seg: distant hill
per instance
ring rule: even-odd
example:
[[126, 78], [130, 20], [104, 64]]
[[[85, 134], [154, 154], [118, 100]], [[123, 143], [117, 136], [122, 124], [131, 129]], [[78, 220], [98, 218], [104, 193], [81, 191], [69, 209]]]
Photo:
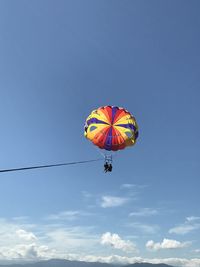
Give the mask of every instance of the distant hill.
[[128, 265], [124, 266], [126, 267], [173, 267], [173, 266], [165, 264], [158, 264], [144, 263], [137, 263]]
[[[43, 261], [32, 263], [13, 264], [5, 265], [0, 265], [0, 267], [120, 267], [123, 265], [118, 265], [96, 262], [89, 262], [77, 261], [73, 261], [57, 259], [53, 259], [51, 260]], [[133, 264], [125, 265], [122, 266], [125, 267], [174, 267], [164, 264], [160, 264], [142, 263], [137, 263]]]

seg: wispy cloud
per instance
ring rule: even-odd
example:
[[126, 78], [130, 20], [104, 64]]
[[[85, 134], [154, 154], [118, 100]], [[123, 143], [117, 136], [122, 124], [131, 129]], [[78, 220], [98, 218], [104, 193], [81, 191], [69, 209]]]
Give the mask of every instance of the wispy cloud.
[[192, 243], [188, 242], [181, 242], [176, 240], [168, 239], [164, 238], [162, 242], [157, 242], [157, 243], [152, 240], [149, 240], [146, 244], [146, 248], [151, 250], [155, 250], [155, 251], [163, 249], [175, 249], [187, 247]]
[[200, 228], [200, 226], [198, 225], [186, 225], [182, 224], [184, 225], [177, 226], [173, 228], [170, 229], [169, 232], [171, 234], [173, 233], [183, 235], [191, 232]]
[[120, 188], [123, 189], [141, 189], [147, 187], [147, 185], [141, 185], [135, 184], [125, 183], [121, 185]]
[[140, 231], [141, 232], [145, 234], [155, 234], [159, 232], [160, 228], [158, 225], [146, 224], [141, 223], [137, 222], [133, 222], [135, 223], [131, 223], [127, 224], [127, 226], [135, 229]]
[[122, 189], [131, 189], [136, 187], [136, 185], [134, 184], [127, 183], [123, 184], [119, 187]]
[[29, 217], [27, 216], [20, 216], [16, 217], [13, 217], [12, 220], [16, 222], [24, 222], [28, 221]]
[[148, 208], [142, 208], [138, 210], [130, 213], [129, 216], [134, 216], [141, 217], [150, 216], [158, 214], [158, 211], [156, 209]]
[[125, 197], [108, 196], [102, 196], [101, 203], [102, 204], [100, 204], [102, 208], [106, 208], [115, 207], [122, 206], [127, 203], [130, 199]]
[[87, 191], [84, 190], [81, 192], [83, 197], [87, 199], [89, 199], [93, 197], [93, 195]]
[[172, 234], [178, 234], [182, 235], [187, 234], [193, 231], [200, 229], [200, 217], [190, 216], [192, 217], [187, 217], [184, 223], [174, 227], [169, 230], [169, 233]]
[[186, 220], [186, 221], [191, 222], [199, 221], [200, 223], [200, 217], [194, 216], [189, 216], [191, 217], [187, 217]]
[[140, 194], [141, 193], [143, 189], [147, 187], [147, 185], [132, 184], [128, 183], [123, 183], [125, 184], [121, 184], [120, 189], [122, 190], [120, 191], [125, 193], [130, 197], [136, 199], [138, 199]]
[[128, 240], [124, 241], [126, 240], [121, 239], [121, 237], [117, 234], [116, 233], [112, 234], [109, 232], [105, 232], [101, 237], [101, 244], [104, 245], [112, 246], [113, 248], [121, 250], [128, 253], [131, 252], [137, 252], [136, 245], [132, 242]]
[[92, 230], [91, 232], [92, 227], [61, 227], [53, 229], [52, 229], [50, 225], [45, 234], [45, 236], [48, 241], [49, 246], [52, 248], [58, 248], [56, 249], [63, 253], [67, 250], [67, 251], [72, 253], [72, 252], [78, 250], [76, 249], [82, 250], [80, 249], [84, 250], [84, 248], [89, 249], [90, 249], [98, 244], [98, 238], [96, 235], [92, 234]]
[[72, 221], [77, 219], [82, 216], [87, 216], [92, 214], [87, 212], [75, 210], [73, 211], [64, 211], [57, 213], [49, 215], [44, 219], [49, 220], [65, 220]]

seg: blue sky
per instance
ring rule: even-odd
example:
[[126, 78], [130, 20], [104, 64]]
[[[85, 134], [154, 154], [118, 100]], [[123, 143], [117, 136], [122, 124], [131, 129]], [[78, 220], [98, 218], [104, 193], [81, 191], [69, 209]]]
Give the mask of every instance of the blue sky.
[[34, 260], [52, 258], [131, 263], [136, 261], [163, 262], [178, 266], [200, 267], [200, 258], [199, 161], [200, 157], [199, 144], [200, 51], [200, 32], [199, 1], [146, 0], [122, 1], [115, 0], [55, 1], [10, 1], [0, 0], [0, 113], [1, 129], [0, 148], [0, 169], [6, 168], [94, 159], [101, 157], [99, 151], [83, 137], [83, 128], [85, 120], [92, 110], [103, 105], [115, 105], [125, 107], [136, 117], [139, 127], [139, 138], [137, 144], [133, 147], [117, 153], [113, 165], [113, 173], [103, 174], [103, 162], [98, 162], [79, 165], [12, 173], [0, 174], [0, 260]]

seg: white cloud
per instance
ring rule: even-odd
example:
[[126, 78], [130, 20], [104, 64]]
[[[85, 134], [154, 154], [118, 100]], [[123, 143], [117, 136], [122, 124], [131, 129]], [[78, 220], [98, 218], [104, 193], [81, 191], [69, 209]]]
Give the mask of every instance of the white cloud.
[[[45, 248], [32, 248], [32, 249], [37, 251], [37, 255], [44, 255], [44, 252], [47, 256], [47, 249], [48, 251], [48, 255], [50, 256], [46, 257], [40, 256], [40, 258], [29, 258], [34, 260], [41, 259], [48, 259], [53, 258], [70, 260], [74, 260], [90, 262], [100, 262], [112, 264], [120, 264], [127, 265], [125, 264], [144, 263], [160, 264], [162, 263], [167, 264], [171, 266], [182, 267], [200, 267], [200, 259], [198, 258], [187, 259], [185, 258], [149, 258], [135, 257], [131, 257], [116, 255], [103, 256], [86, 254], [65, 253], [63, 254], [58, 253], [55, 251], [51, 251], [48, 249], [44, 247]], [[20, 259], [18, 254], [18, 257], [14, 259]], [[25, 251], [31, 248], [29, 247], [30, 248], [24, 249]], [[25, 255], [24, 254], [25, 252], [21, 254]]]
[[20, 259], [20, 260], [24, 259], [28, 260], [33, 259], [47, 258], [52, 255], [50, 250], [46, 244], [40, 244], [39, 238], [32, 232], [28, 230], [34, 228], [34, 225], [22, 222], [21, 218], [13, 221], [9, 221], [1, 218], [0, 221], [0, 260], [13, 260]]
[[108, 196], [102, 196], [101, 207], [106, 208], [112, 207], [116, 207], [121, 206], [125, 204], [129, 201], [129, 198], [122, 197]]
[[26, 241], [33, 241], [37, 240], [36, 236], [31, 232], [28, 232], [22, 229], [18, 229], [17, 231], [16, 229], [16, 233], [17, 237]]
[[76, 260], [90, 262], [101, 262], [113, 264], [121, 264], [125, 265], [127, 264], [142, 263], [146, 263], [146, 262], [154, 264], [160, 264], [162, 263], [167, 264], [172, 266], [183, 267], [200, 267], [200, 259], [198, 258], [187, 259], [185, 258], [150, 258], [135, 257], [131, 257], [116, 255], [103, 256], [91, 255], [70, 254], [65, 254], [65, 257], [62, 257], [68, 260]]
[[113, 248], [121, 250], [125, 252], [137, 252], [137, 250], [135, 244], [128, 240], [126, 241], [122, 239], [121, 238], [118, 234], [114, 233], [114, 234], [109, 233], [111, 232], [105, 232], [101, 237], [101, 244], [104, 245], [108, 245], [113, 247]]
[[22, 230], [22, 225], [18, 223], [14, 223], [6, 220], [0, 219], [0, 260], [29, 260], [33, 259], [36, 260], [54, 258], [63, 258], [66, 256], [66, 252], [71, 253], [78, 250], [82, 251], [92, 251], [92, 248], [99, 244], [99, 237], [92, 234], [93, 227], [64, 227], [59, 224], [35, 225], [35, 229], [40, 229], [40, 233], [36, 235], [28, 230], [30, 225], [28, 223], [27, 226], [23, 224], [24, 228]]
[[[73, 254], [65, 254], [62, 258], [69, 260], [76, 260], [90, 262], [101, 262], [113, 264], [124, 264], [144, 263], [161, 264], [165, 264], [176, 267], [200, 267], [200, 259], [198, 258], [189, 259], [183, 258], [152, 258], [130, 257], [116, 255], [104, 256], [87, 255]], [[54, 258], [58, 258], [60, 257], [56, 257]]]
[[[161, 263], [169, 264], [169, 265], [181, 267], [200, 267], [200, 259], [196, 258], [187, 259], [185, 258], [151, 258], [151, 259], [139, 257], [131, 257], [115, 255], [111, 254], [107, 256], [101, 255], [99, 252], [100, 251], [99, 236], [95, 236], [93, 233], [94, 228], [90, 227], [81, 227], [61, 228], [55, 224], [47, 225], [39, 225], [23, 224], [23, 229], [21, 224], [12, 223], [6, 220], [0, 219], [0, 261], [2, 262], [8, 260], [16, 260], [20, 261], [25, 260], [38, 260], [54, 258], [59, 258], [71, 260], [77, 260], [95, 262], [101, 262], [125, 264], [129, 264], [138, 262]], [[40, 229], [40, 234], [37, 234], [37, 240], [33, 242], [28, 241], [20, 239], [16, 232], [18, 229], [26, 231], [25, 233], [32, 233], [35, 237], [34, 231], [28, 231], [31, 229]], [[118, 246], [121, 247], [121, 252], [127, 246], [130, 250], [135, 248], [134, 244], [122, 239], [118, 235]], [[94, 248], [98, 248], [98, 253], [97, 255]], [[24, 233], [23, 231], [17, 233], [20, 234]], [[78, 250], [78, 254], [74, 253]], [[93, 254], [88, 254], [88, 251]]]
[[2, 219], [0, 219], [0, 237], [1, 235], [0, 242], [0, 247], [6, 247], [10, 245], [13, 245], [11, 246], [17, 245], [22, 242], [27, 243], [33, 242], [37, 239], [36, 235], [30, 230], [34, 226], [27, 223], [27, 224], [22, 223], [24, 224], [9, 221]]
[[190, 243], [188, 242], [180, 242], [176, 240], [169, 239], [165, 239], [165, 237], [161, 243], [159, 242], [155, 243], [153, 240], [149, 240], [146, 244], [146, 248], [149, 249], [157, 251], [157, 250], [166, 249], [172, 249], [183, 248], [189, 246]]
[[158, 214], [158, 211], [156, 209], [148, 208], [143, 208], [134, 212], [132, 212], [128, 215], [131, 216], [136, 216], [141, 217], [150, 216]]
[[[126, 264], [138, 262], [165, 263], [173, 266], [186, 267], [200, 267], [200, 259], [196, 258], [151, 258], [151, 259], [139, 257], [128, 257], [122, 248], [127, 246], [130, 251], [135, 248], [132, 252], [137, 252], [134, 244], [128, 240], [124, 240], [118, 235], [118, 243], [120, 254], [122, 256], [109, 254], [109, 250], [106, 250], [107, 256], [105, 256], [105, 252], [99, 241], [99, 235], [94, 234], [95, 227], [65, 227], [61, 224], [40, 224], [36, 225], [28, 223], [4, 219], [0, 219], [0, 259], [1, 263], [6, 260], [15, 260], [19, 261], [26, 260], [38, 260], [54, 258], [61, 258], [71, 260], [94, 261], [98, 261], [102, 262]], [[148, 225], [143, 225], [144, 228], [148, 229]], [[31, 237], [25, 240], [27, 236]], [[186, 245], [190, 245], [188, 241]], [[77, 250], [80, 253], [76, 254]], [[25, 239], [21, 237], [26, 236]], [[32, 233], [34, 235], [28, 235]], [[37, 238], [33, 240], [35, 236]]]
[[38, 245], [34, 243], [30, 244], [21, 244], [9, 247], [2, 247], [0, 248], [0, 252], [1, 258], [5, 260], [5, 259], [9, 260], [18, 259], [24, 260], [22, 259], [28, 260], [32, 260], [32, 259], [36, 260], [50, 258], [52, 255], [53, 257], [53, 250], [49, 249], [47, 246], [43, 245]]
[[178, 234], [183, 235], [199, 229], [200, 229], [200, 217], [190, 216], [192, 217], [187, 217], [184, 223], [170, 229], [169, 232], [171, 234]]

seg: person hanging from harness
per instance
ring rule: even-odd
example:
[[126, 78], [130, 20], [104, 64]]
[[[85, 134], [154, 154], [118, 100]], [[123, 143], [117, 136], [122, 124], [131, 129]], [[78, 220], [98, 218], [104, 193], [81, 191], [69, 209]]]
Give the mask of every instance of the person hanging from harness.
[[108, 162], [105, 162], [104, 167], [104, 172], [107, 172], [109, 168], [109, 166]]
[[108, 171], [111, 172], [112, 172], [112, 164], [110, 163], [108, 167]]
[[104, 168], [104, 172], [112, 172], [112, 156], [108, 156], [110, 157], [106, 156], [105, 159]]

